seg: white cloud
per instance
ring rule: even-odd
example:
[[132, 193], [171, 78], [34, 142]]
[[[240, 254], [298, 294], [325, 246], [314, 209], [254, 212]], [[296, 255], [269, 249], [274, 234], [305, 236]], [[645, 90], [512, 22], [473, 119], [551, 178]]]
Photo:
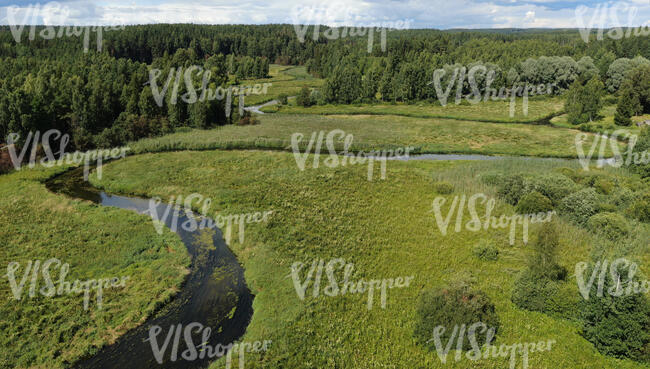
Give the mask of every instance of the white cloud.
[[[69, 9], [65, 24], [123, 24], [168, 23], [231, 24], [292, 23], [296, 20], [302, 23], [318, 23], [330, 25], [365, 25], [389, 21], [412, 20], [411, 27], [420, 28], [508, 28], [533, 27], [578, 28], [575, 9], [586, 1], [570, 0], [528, 0], [522, 1], [502, 0], [333, 0], [326, 2], [311, 0], [267, 0], [263, 3], [253, 0], [243, 0], [239, 2], [220, 0], [209, 0], [198, 3], [175, 0], [158, 4], [150, 3], [134, 3], [127, 0], [117, 0], [106, 3], [95, 0], [72, 0], [61, 3]], [[618, 17], [619, 25], [640, 25], [650, 21], [650, 0], [620, 0], [615, 3], [618, 7], [617, 17], [608, 16], [608, 22], [613, 24]], [[35, 23], [58, 22], [64, 12], [54, 12], [37, 18]], [[0, 11], [1, 22], [6, 24], [7, 7], [2, 7]], [[590, 17], [598, 9], [594, 4], [587, 8], [586, 17]], [[637, 11], [634, 17], [630, 18], [625, 6], [633, 6]], [[25, 5], [21, 11], [26, 11]]]

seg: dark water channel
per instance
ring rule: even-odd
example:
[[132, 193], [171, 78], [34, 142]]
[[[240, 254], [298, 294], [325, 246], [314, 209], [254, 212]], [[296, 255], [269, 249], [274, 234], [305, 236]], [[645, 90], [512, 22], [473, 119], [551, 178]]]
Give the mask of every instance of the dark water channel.
[[[176, 331], [172, 335], [161, 365], [155, 358], [149, 338], [149, 331], [152, 326], [160, 326], [162, 330], [157, 337], [157, 347], [162, 348], [172, 325], [182, 324], [183, 330], [191, 323], [199, 323], [212, 329], [207, 343], [203, 339], [203, 333], [196, 329], [191, 331], [193, 344], [200, 353], [202, 344], [213, 346], [232, 344], [244, 334], [253, 313], [252, 303], [254, 297], [246, 285], [243, 269], [224, 241], [220, 230], [216, 228], [191, 232], [179, 227], [175, 231], [180, 237], [191, 257], [190, 273], [176, 296], [142, 325], [128, 332], [112, 345], [105, 347], [93, 356], [77, 363], [72, 367], [81, 369], [172, 368], [184, 369], [205, 368], [217, 358], [198, 358], [192, 361], [184, 360], [180, 354], [188, 348], [184, 331], [180, 335], [176, 361], [171, 360]], [[94, 188], [87, 182], [83, 181], [82, 169], [67, 172], [47, 182], [46, 187], [56, 193], [91, 201], [97, 204], [134, 211], [142, 214], [148, 211], [156, 211], [160, 220], [168, 209], [167, 204], [150, 207], [150, 200], [144, 199], [111, 195]], [[179, 226], [187, 221], [189, 216], [180, 210], [170, 209], [177, 216]], [[170, 229], [173, 216], [169, 216], [164, 222]], [[199, 223], [201, 218], [195, 218]]]

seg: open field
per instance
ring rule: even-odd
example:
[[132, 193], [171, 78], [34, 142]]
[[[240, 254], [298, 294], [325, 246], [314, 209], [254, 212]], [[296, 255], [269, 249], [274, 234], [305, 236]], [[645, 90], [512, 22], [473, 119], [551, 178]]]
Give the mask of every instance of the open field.
[[[617, 130], [621, 130], [622, 129], [638, 135], [640, 132], [640, 128], [636, 125], [638, 123], [650, 120], [650, 115], [635, 116], [631, 118], [633, 123], [630, 127], [617, 126], [614, 122], [614, 118], [616, 111], [616, 105], [607, 105], [600, 111], [601, 119], [593, 122], [585, 123], [584, 126], [588, 127], [590, 132], [598, 132], [606, 134], [609, 134]], [[566, 113], [551, 119], [551, 124], [558, 127], [571, 128], [577, 128], [579, 127], [568, 122]]]
[[[308, 141], [313, 132], [340, 129], [354, 136], [354, 144], [352, 149], [363, 150], [395, 146], [415, 146], [419, 153], [462, 153], [500, 155], [515, 155], [576, 158], [575, 135], [581, 132], [577, 130], [522, 124], [499, 124], [440, 119], [425, 119], [395, 116], [366, 116], [360, 115], [348, 116], [342, 115], [330, 116], [273, 114], [260, 116], [261, 125], [251, 126], [225, 126], [210, 130], [194, 130], [190, 132], [177, 133], [157, 138], [142, 140], [129, 145], [137, 153], [190, 149], [194, 150], [252, 148], [285, 150], [291, 147], [291, 135], [295, 133], [303, 133]], [[608, 145], [607, 154], [612, 152]]]
[[[68, 168], [62, 167], [50, 169], [27, 169], [0, 177], [0, 238], [3, 246], [0, 250], [0, 264], [4, 265], [0, 294], [0, 364], [0, 368], [65, 368], [82, 357], [96, 352], [98, 347], [113, 342], [122, 334], [140, 324], [179, 290], [186, 274], [189, 258], [186, 249], [178, 238], [167, 229], [162, 236], [157, 234], [150, 219], [127, 211], [103, 208], [86, 201], [76, 200], [52, 193], [40, 182]], [[53, 257], [71, 266], [66, 281], [129, 277], [123, 288], [110, 288], [103, 291], [102, 309], [98, 309], [95, 292], [91, 293], [88, 312], [84, 310], [83, 294], [60, 295], [47, 298], [37, 293], [30, 299], [30, 278], [26, 278], [20, 301], [14, 299], [6, 274], [6, 266], [13, 262], [21, 263], [14, 276], [18, 284], [22, 281], [28, 262], [39, 260], [43, 263]], [[58, 287], [60, 265], [55, 264], [50, 267], [50, 275]], [[44, 287], [44, 281], [40, 278], [38, 288]]]
[[466, 103], [457, 105], [450, 101], [446, 106], [442, 106], [438, 103], [392, 104], [370, 104], [313, 106], [306, 108], [293, 105], [285, 106], [269, 106], [261, 110], [268, 113], [278, 112], [286, 114], [348, 115], [395, 115], [422, 118], [434, 118], [501, 123], [532, 123], [546, 120], [563, 111], [564, 101], [558, 97], [551, 98], [539, 98], [529, 99], [527, 115], [523, 109], [523, 98], [518, 98], [514, 104], [514, 115], [510, 114], [510, 101], [495, 101], [483, 102], [473, 105]]
[[306, 68], [301, 66], [284, 66], [273, 64], [269, 66], [269, 78], [242, 81], [242, 85], [250, 85], [258, 83], [272, 83], [268, 90], [268, 94], [246, 96], [245, 101], [246, 106], [257, 105], [273, 100], [277, 99], [279, 95], [284, 93], [288, 96], [296, 96], [303, 87], [318, 88], [323, 85], [324, 80], [315, 78], [306, 72]]
[[[456, 194], [485, 193], [493, 197], [495, 189], [477, 180], [484, 172], [549, 174], [560, 167], [577, 167], [565, 161], [509, 160], [490, 162], [390, 162], [386, 181], [366, 181], [366, 166], [298, 170], [292, 154], [270, 152], [188, 152], [140, 155], [109, 164], [102, 180], [92, 179], [93, 183], [111, 191], [166, 197], [197, 192], [217, 200], [219, 211], [234, 212], [272, 208], [275, 212], [269, 223], [250, 227], [244, 244], [233, 243], [231, 247], [245, 267], [247, 281], [255, 295], [253, 319], [244, 340], [273, 339], [272, 349], [263, 355], [248, 355], [246, 368], [276, 368], [287, 367], [320, 368], [334, 365], [341, 368], [420, 367], [434, 368], [505, 367], [508, 359], [493, 359], [473, 363], [465, 359], [443, 365], [435, 354], [416, 346], [413, 337], [416, 301], [422, 290], [462, 280], [487, 293], [494, 303], [503, 324], [497, 338], [497, 345], [553, 339], [558, 342], [549, 353], [530, 355], [530, 368], [644, 368], [640, 363], [603, 357], [580, 334], [580, 325], [575, 320], [524, 311], [515, 307], [510, 300], [513, 284], [530, 251], [519, 238], [514, 246], [508, 246], [505, 232], [496, 230], [474, 233], [450, 233], [445, 237], [437, 230], [430, 203], [436, 197], [435, 182], [444, 180], [454, 184]], [[408, 288], [390, 290], [386, 309], [381, 309], [376, 296], [373, 310], [366, 309], [366, 295], [348, 295], [341, 297], [298, 298], [290, 277], [290, 265], [298, 260], [310, 264], [315, 259], [343, 258], [356, 266], [353, 280], [413, 276], [414, 284]], [[600, 242], [596, 236], [561, 221], [560, 264], [570, 270], [579, 261], [588, 260]], [[648, 263], [648, 225], [637, 224], [630, 244], [626, 245], [629, 256]], [[472, 247], [484, 239], [497, 245], [501, 256], [497, 262], [482, 262], [472, 256]], [[600, 173], [634, 190], [640, 190], [639, 181], [622, 171], [608, 171]], [[578, 301], [575, 279], [569, 278], [563, 288], [574, 293], [567, 302]], [[496, 214], [512, 214], [512, 207], [499, 201]], [[537, 228], [533, 225], [530, 237], [535, 238]], [[307, 338], [313, 345], [302, 345]]]

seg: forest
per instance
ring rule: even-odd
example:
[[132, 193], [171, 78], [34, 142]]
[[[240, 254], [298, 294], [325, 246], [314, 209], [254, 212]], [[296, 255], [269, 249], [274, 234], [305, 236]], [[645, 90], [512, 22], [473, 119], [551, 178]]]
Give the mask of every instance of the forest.
[[[386, 53], [375, 47], [370, 55], [366, 49], [366, 37], [349, 37], [335, 41], [322, 37], [315, 41], [308, 37], [301, 44], [292, 25], [227, 25], [211, 26], [158, 24], [126, 27], [103, 34], [102, 50], [84, 53], [79, 38], [30, 39], [27, 30], [16, 39], [8, 26], [0, 27], [0, 56], [4, 68], [0, 72], [0, 137], [6, 138], [9, 133], [17, 133], [24, 138], [27, 132], [55, 128], [71, 135], [73, 148], [78, 150], [119, 145], [135, 139], [169, 133], [180, 127], [206, 128], [236, 122], [240, 119], [237, 109], [226, 109], [224, 100], [207, 101], [189, 105], [184, 103], [156, 105], [149, 86], [150, 69], [162, 69], [161, 81], [167, 80], [169, 69], [198, 65], [211, 72], [208, 84], [212, 88], [236, 85], [243, 79], [268, 77], [269, 62], [284, 65], [304, 65], [313, 76], [327, 79], [323, 88], [311, 91], [310, 101], [315, 104], [335, 103], [344, 104], [378, 101], [410, 103], [420, 101], [435, 102], [438, 97], [432, 82], [435, 70], [448, 70], [446, 83], [456, 70], [468, 71], [478, 65], [493, 73], [489, 83], [484, 73], [477, 78], [480, 89], [514, 88], [529, 84], [558, 86], [554, 93], [561, 94], [579, 79], [583, 84], [597, 76], [611, 93], [617, 92], [629, 72], [636, 67], [647, 64], [650, 57], [650, 40], [646, 37], [632, 37], [617, 41], [606, 39], [585, 43], [576, 30], [468, 31], [408, 30], [389, 32]], [[472, 93], [470, 84], [463, 79], [462, 94]], [[193, 76], [198, 89], [202, 82], [200, 76]], [[39, 34], [44, 28], [34, 27]], [[224, 113], [231, 110], [231, 117]]]

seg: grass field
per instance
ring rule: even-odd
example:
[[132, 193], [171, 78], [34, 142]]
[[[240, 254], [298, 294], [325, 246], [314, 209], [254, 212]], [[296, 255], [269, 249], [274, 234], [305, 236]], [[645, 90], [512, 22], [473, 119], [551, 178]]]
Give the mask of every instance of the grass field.
[[269, 66], [269, 78], [242, 81], [242, 85], [249, 85], [257, 83], [273, 83], [268, 89], [268, 94], [246, 96], [245, 103], [246, 106], [257, 105], [273, 100], [277, 99], [279, 95], [284, 93], [288, 96], [296, 96], [303, 87], [318, 88], [322, 86], [324, 80], [315, 78], [308, 73], [305, 67], [284, 66], [273, 64]]
[[[508, 245], [506, 232], [496, 230], [440, 234], [430, 208], [439, 180], [453, 184], [455, 192], [447, 197], [480, 193], [496, 196], [495, 189], [479, 180], [484, 173], [551, 173], [567, 167], [577, 169], [578, 162], [562, 160], [512, 159], [481, 162], [388, 162], [387, 180], [367, 181], [367, 166], [299, 170], [290, 152], [291, 134], [338, 130], [354, 135], [352, 151], [413, 146], [421, 153], [455, 153], [576, 158], [575, 138], [579, 131], [556, 119], [559, 126], [479, 122], [480, 115], [498, 116], [496, 103], [478, 108], [460, 106], [455, 112], [469, 120], [405, 116], [426, 107], [395, 105], [405, 113], [401, 114], [273, 114], [260, 116], [260, 126], [225, 126], [210, 130], [194, 130], [131, 143], [133, 156], [105, 165], [102, 181], [91, 175], [92, 184], [114, 193], [167, 197], [198, 193], [215, 200], [212, 207], [221, 214], [275, 210], [269, 222], [247, 225], [245, 242], [229, 245], [245, 268], [247, 282], [254, 295], [254, 315], [243, 340], [273, 340], [270, 350], [263, 354], [247, 354], [246, 368], [507, 368], [507, 358], [471, 362], [467, 359], [442, 365], [437, 355], [417, 345], [413, 336], [416, 304], [421, 291], [463, 281], [487, 293], [495, 304], [502, 325], [496, 345], [554, 339], [559, 343], [549, 353], [530, 354], [530, 368], [644, 368], [642, 364], [603, 356], [580, 334], [581, 324], [575, 319], [519, 310], [511, 301], [513, 285], [531, 250], [519, 240], [514, 246]], [[5, 334], [0, 343], [0, 367], [63, 368], [140, 324], [178, 291], [190, 261], [182, 244], [170, 231], [158, 236], [149, 218], [125, 210], [105, 208], [48, 192], [42, 182], [68, 168], [24, 170], [0, 177], [0, 238], [5, 246], [0, 253], [0, 264], [57, 258], [71, 265], [69, 280], [130, 276], [125, 289], [105, 290], [103, 310], [84, 311], [80, 295], [14, 300], [6, 277], [1, 281], [0, 326]], [[343, 258], [356, 266], [353, 280], [414, 276], [411, 287], [389, 290], [387, 309], [382, 309], [376, 295], [372, 311], [366, 308], [368, 294], [298, 299], [289, 270], [294, 261], [310, 264], [314, 259]], [[578, 261], [588, 261], [593, 254], [613, 254], [597, 236], [561, 220], [560, 264], [571, 271]], [[628, 257], [637, 259], [645, 273], [650, 262], [648, 224], [634, 223], [634, 234], [624, 246]], [[610, 170], [599, 173], [631, 191], [647, 191], [647, 185], [624, 170]], [[472, 248], [485, 240], [498, 246], [501, 259], [484, 263], [473, 256]], [[309, 79], [299, 67], [284, 70], [274, 65], [274, 74], [292, 83]], [[538, 115], [553, 109], [553, 99], [538, 101]], [[513, 213], [513, 207], [499, 201], [496, 215]], [[576, 281], [570, 277], [562, 288], [571, 290]], [[538, 226], [532, 225], [530, 234], [534, 241]], [[274, 151], [237, 151], [233, 149], [266, 149]]]
[[468, 104], [461, 104], [457, 105], [451, 102], [444, 107], [436, 103], [396, 104], [368, 104], [346, 105], [333, 105], [313, 106], [306, 108], [293, 105], [285, 106], [271, 106], [263, 108], [262, 112], [273, 113], [278, 112], [286, 114], [349, 115], [357, 114], [366, 115], [395, 115], [420, 118], [437, 118], [500, 123], [532, 123], [547, 119], [562, 112], [564, 107], [564, 101], [559, 97], [552, 98], [540, 98], [530, 99], [528, 103], [528, 111], [525, 115], [523, 108], [523, 99], [516, 99], [514, 115], [510, 117], [510, 101], [491, 101], [474, 105]]
[[[47, 298], [37, 292], [33, 298], [29, 297], [30, 277], [25, 284], [21, 300], [14, 300], [5, 268], [0, 284], [0, 368], [66, 368], [81, 357], [96, 352], [98, 347], [113, 342], [122, 334], [140, 324], [175, 293], [184, 279], [189, 260], [185, 246], [170, 230], [159, 236], [148, 218], [127, 211], [104, 208], [85, 201], [75, 200], [49, 192], [41, 182], [66, 168], [24, 170], [0, 177], [0, 264], [5, 266], [12, 262], [21, 263], [15, 277], [19, 284], [29, 261], [44, 261], [55, 258], [71, 266], [66, 281], [129, 277], [124, 288], [103, 290], [103, 309], [99, 310], [92, 293], [88, 311], [83, 309], [83, 295], [75, 294]], [[58, 287], [60, 268], [53, 264], [49, 272]], [[39, 277], [37, 289], [44, 286], [44, 279]]]
[[[273, 152], [187, 152], [147, 154], [108, 164], [102, 181], [92, 179], [96, 185], [125, 193], [144, 193], [163, 197], [196, 192], [218, 200], [219, 211], [233, 212], [272, 208], [276, 212], [269, 223], [249, 227], [245, 243], [230, 245], [246, 269], [246, 279], [256, 297], [254, 303], [255, 313], [244, 340], [273, 340], [272, 348], [263, 355], [247, 355], [246, 368], [279, 368], [290, 367], [313, 368], [507, 368], [507, 358], [473, 362], [464, 359], [443, 365], [435, 354], [416, 345], [413, 336], [416, 302], [421, 290], [463, 280], [486, 292], [495, 304], [502, 324], [496, 343], [510, 344], [553, 339], [558, 342], [550, 352], [530, 355], [529, 368], [644, 368], [640, 363], [603, 357], [580, 335], [578, 322], [517, 309], [510, 301], [512, 286], [530, 251], [519, 239], [513, 247], [506, 244], [507, 235], [502, 231], [450, 233], [444, 238], [438, 230], [430, 209], [437, 180], [447, 180], [455, 186], [455, 194], [494, 193], [494, 189], [477, 180], [480, 174], [490, 172], [514, 173], [518, 172], [547, 173], [561, 167], [576, 167], [566, 161], [508, 160], [489, 162], [390, 162], [386, 181], [367, 182], [365, 166], [298, 170], [292, 154]], [[310, 263], [316, 258], [342, 258], [355, 264], [354, 280], [414, 276], [414, 283], [408, 288], [389, 290], [387, 309], [381, 309], [377, 300], [372, 310], [366, 309], [366, 295], [298, 299], [290, 277], [290, 266], [297, 261]], [[560, 264], [571, 270], [577, 261], [588, 260], [597, 240], [585, 230], [576, 228], [561, 221]], [[472, 256], [471, 249], [482, 240], [496, 243], [501, 253], [500, 261], [489, 263], [480, 261]], [[647, 262], [647, 226], [638, 226], [637, 245], [630, 251]], [[512, 207], [499, 202], [496, 213], [512, 214]], [[626, 172], [618, 171], [608, 174], [627, 178]], [[625, 185], [634, 188], [637, 182], [632, 178]], [[534, 225], [531, 232], [533, 239], [537, 229]], [[569, 277], [568, 286], [576, 281]]]
[[[616, 105], [607, 105], [600, 112], [601, 116], [599, 120], [585, 124], [591, 132], [598, 132], [606, 134], [610, 134], [617, 130], [623, 129], [638, 135], [640, 132], [640, 128], [636, 125], [638, 123], [650, 120], [650, 115], [645, 115], [632, 117], [632, 125], [628, 127], [619, 126], [615, 125], [614, 120], [616, 109]], [[575, 128], [579, 127], [568, 122], [568, 118], [566, 114], [564, 114], [551, 119], [551, 124], [557, 127], [570, 128]]]
[[440, 119], [425, 119], [395, 116], [366, 116], [360, 115], [350, 116], [282, 115], [276, 114], [259, 116], [261, 124], [254, 126], [225, 126], [207, 131], [197, 130], [169, 135], [162, 137], [142, 140], [129, 146], [137, 153], [190, 149], [225, 149], [248, 148], [287, 150], [291, 144], [291, 135], [295, 133], [305, 133], [307, 141], [314, 131], [341, 129], [349, 134], [353, 134], [355, 147], [363, 150], [388, 146], [413, 146], [419, 149], [419, 153], [460, 153], [517, 155], [576, 158], [577, 154], [575, 146], [575, 137], [580, 131], [543, 126], [520, 124], [498, 124]]

